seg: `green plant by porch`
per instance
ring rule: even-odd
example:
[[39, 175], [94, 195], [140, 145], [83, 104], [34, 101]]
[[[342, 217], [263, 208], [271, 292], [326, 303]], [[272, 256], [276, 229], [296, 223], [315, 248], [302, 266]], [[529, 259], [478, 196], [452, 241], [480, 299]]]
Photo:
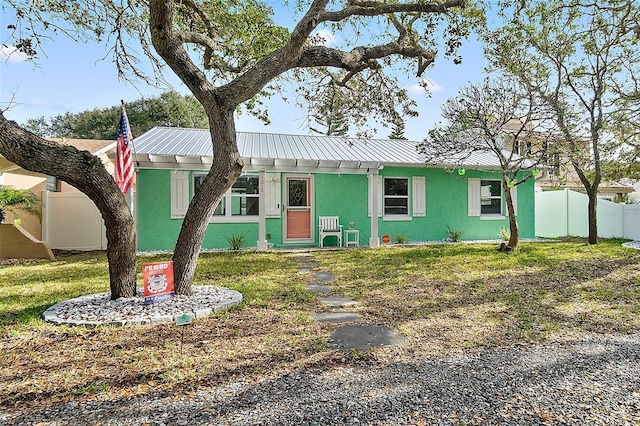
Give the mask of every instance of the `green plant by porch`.
[[34, 193], [28, 190], [22, 189], [15, 189], [4, 185], [0, 185], [0, 223], [4, 222], [7, 212], [14, 214], [14, 223], [19, 226], [20, 220], [19, 213], [22, 211], [40, 218], [41, 217], [41, 213], [39, 209], [40, 202]]

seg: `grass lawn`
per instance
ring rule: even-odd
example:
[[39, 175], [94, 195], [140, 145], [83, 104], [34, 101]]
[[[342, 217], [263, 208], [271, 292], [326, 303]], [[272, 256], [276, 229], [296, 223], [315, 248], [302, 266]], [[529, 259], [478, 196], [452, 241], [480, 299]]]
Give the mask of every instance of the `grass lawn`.
[[[254, 380], [259, 376], [277, 375], [289, 369], [363, 363], [383, 363], [418, 357], [437, 357], [450, 352], [511, 344], [572, 339], [588, 333], [640, 333], [640, 251], [621, 247], [621, 241], [611, 239], [592, 247], [580, 240], [544, 243], [522, 243], [517, 253], [499, 253], [492, 244], [460, 244], [312, 252], [320, 270], [333, 272], [332, 293], [356, 299], [360, 304], [353, 308], [367, 324], [387, 325], [399, 331], [409, 343], [406, 347], [362, 351], [338, 352], [327, 350], [327, 338], [338, 325], [311, 321], [311, 313], [329, 310], [317, 302], [316, 294], [304, 289], [310, 274], [298, 272], [291, 254], [282, 252], [253, 252], [202, 254], [194, 281], [199, 285], [220, 285], [242, 292], [245, 300], [238, 306], [179, 329], [174, 324], [139, 326], [84, 328], [49, 325], [38, 318], [49, 305], [84, 294], [108, 291], [107, 261], [104, 253], [89, 253], [60, 256], [54, 260], [0, 265], [0, 407], [23, 403], [33, 404], [88, 397], [104, 398], [169, 390], [176, 394], [234, 379]], [[141, 281], [140, 263], [165, 259], [169, 256], [139, 257], [138, 276]], [[185, 343], [180, 351], [183, 330]]]

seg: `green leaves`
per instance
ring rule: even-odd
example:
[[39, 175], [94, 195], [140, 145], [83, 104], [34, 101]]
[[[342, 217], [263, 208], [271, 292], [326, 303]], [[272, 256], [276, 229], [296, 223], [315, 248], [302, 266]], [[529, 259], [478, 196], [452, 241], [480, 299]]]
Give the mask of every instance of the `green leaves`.
[[[158, 97], [140, 99], [127, 104], [127, 112], [133, 135], [137, 136], [156, 126], [195, 128], [208, 128], [208, 119], [201, 104], [192, 96], [184, 96], [171, 91], [164, 93]], [[120, 104], [109, 108], [88, 110], [74, 114], [68, 112], [48, 119], [41, 117], [27, 120], [25, 128], [42, 137], [63, 137], [87, 139], [115, 140], [117, 136], [117, 125], [120, 113]]]
[[15, 218], [14, 222], [18, 224], [20, 223], [19, 212], [22, 211], [26, 212], [40, 218], [41, 214], [39, 207], [39, 201], [35, 194], [28, 190], [16, 189], [6, 186], [0, 185], [0, 223], [2, 223], [5, 217], [5, 212], [12, 212]]

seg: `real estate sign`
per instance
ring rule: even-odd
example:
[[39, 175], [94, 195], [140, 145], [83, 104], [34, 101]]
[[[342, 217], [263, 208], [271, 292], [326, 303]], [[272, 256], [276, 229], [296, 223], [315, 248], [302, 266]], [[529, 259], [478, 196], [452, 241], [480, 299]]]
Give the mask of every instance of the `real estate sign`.
[[172, 261], [149, 263], [142, 265], [144, 285], [144, 305], [172, 300], [174, 296], [174, 286], [173, 263]]

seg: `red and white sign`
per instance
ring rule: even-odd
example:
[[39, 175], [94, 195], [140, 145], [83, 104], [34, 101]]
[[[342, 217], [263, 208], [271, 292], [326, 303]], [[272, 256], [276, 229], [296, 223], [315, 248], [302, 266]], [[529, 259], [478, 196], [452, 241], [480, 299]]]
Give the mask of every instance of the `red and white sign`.
[[382, 237], [382, 241], [385, 245], [386, 244], [390, 243], [391, 240], [389, 235], [388, 234], [384, 234]]
[[173, 262], [168, 261], [164, 262], [159, 262], [144, 264], [142, 265], [144, 285], [144, 305], [149, 304], [167, 301], [173, 299], [174, 295], [174, 285]]

